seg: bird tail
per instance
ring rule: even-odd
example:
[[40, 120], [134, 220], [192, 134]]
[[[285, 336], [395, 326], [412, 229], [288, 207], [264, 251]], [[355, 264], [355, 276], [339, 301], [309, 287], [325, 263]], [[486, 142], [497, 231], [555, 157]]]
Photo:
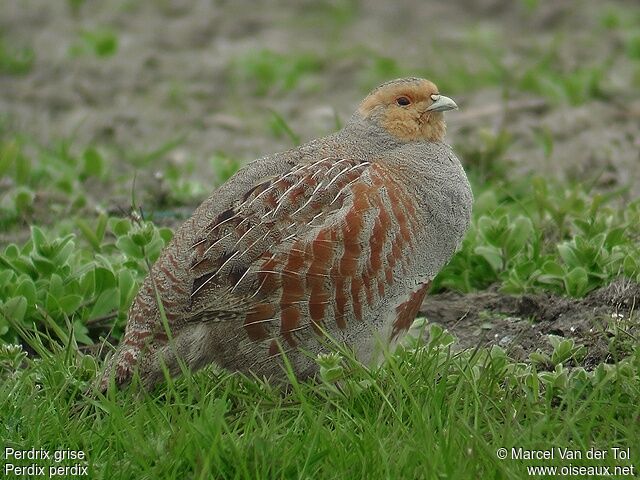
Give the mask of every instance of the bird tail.
[[148, 329], [138, 325], [132, 325], [132, 328], [128, 328], [122, 341], [112, 356], [105, 361], [105, 367], [101, 374], [97, 377], [94, 388], [103, 393], [106, 392], [112, 380], [117, 388], [123, 387], [130, 383], [142, 357], [148, 350], [147, 340], [152, 334]]
[[121, 388], [129, 383], [133, 377], [133, 373], [138, 362], [138, 358], [140, 354], [139, 350], [130, 346], [123, 345], [122, 347], [118, 348], [111, 358], [108, 358], [105, 362], [105, 367], [102, 372], [97, 378], [95, 383], [94, 388], [102, 393], [106, 392], [112, 380], [117, 388]]

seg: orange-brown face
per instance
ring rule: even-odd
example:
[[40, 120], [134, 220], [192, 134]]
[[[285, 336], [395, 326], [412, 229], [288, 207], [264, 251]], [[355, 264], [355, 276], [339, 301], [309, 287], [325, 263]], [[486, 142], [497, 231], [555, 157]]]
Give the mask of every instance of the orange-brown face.
[[376, 89], [364, 99], [359, 108], [359, 113], [363, 118], [375, 121], [394, 136], [403, 141], [442, 141], [445, 134], [446, 128], [442, 112], [457, 108], [456, 104], [450, 99], [440, 94], [435, 84], [425, 79], [412, 78], [397, 80], [384, 84]]

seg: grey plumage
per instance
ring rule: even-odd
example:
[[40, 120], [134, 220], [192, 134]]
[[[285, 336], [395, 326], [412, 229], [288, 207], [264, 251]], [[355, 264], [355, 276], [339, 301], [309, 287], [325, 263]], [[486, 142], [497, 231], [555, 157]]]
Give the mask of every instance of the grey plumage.
[[[142, 286], [130, 310], [126, 334], [97, 384], [104, 390], [112, 376], [118, 385], [128, 382], [137, 367], [146, 386], [152, 386], [162, 379], [162, 362], [173, 375], [179, 373], [178, 357], [193, 371], [213, 361], [226, 368], [274, 378], [283, 376], [278, 359], [285, 350], [296, 374], [302, 378], [315, 373], [315, 363], [301, 351], [323, 352], [322, 331], [351, 346], [365, 362], [371, 359], [376, 335], [394, 342], [406, 331], [431, 281], [456, 251], [469, 225], [472, 203], [471, 189], [460, 163], [443, 139], [445, 128], [442, 112], [428, 110], [441, 97], [432, 82], [412, 78], [388, 82], [372, 92], [341, 131], [282, 153], [267, 156], [249, 163], [204, 201], [184, 224], [180, 226]], [[165, 309], [173, 343], [168, 341], [156, 300], [156, 288]], [[445, 97], [445, 108], [455, 104]]]

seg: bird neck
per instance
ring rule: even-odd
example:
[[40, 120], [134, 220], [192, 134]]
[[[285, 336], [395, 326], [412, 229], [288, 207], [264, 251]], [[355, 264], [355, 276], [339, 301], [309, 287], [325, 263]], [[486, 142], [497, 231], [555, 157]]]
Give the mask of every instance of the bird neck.
[[360, 138], [368, 140], [362, 143], [363, 147], [375, 154], [390, 149], [396, 148], [407, 143], [393, 136], [387, 131], [375, 122], [368, 121], [363, 118], [357, 111], [346, 124], [339, 133], [343, 138], [348, 139]]

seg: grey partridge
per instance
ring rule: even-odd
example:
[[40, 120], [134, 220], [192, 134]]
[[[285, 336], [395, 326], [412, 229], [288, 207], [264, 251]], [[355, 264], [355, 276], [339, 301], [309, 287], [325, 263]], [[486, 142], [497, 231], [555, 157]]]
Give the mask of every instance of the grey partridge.
[[[180, 363], [193, 371], [213, 362], [224, 368], [271, 378], [283, 378], [282, 355], [286, 355], [298, 379], [317, 373], [313, 356], [327, 349], [326, 335], [353, 349], [360, 360], [370, 362], [380, 339], [394, 344], [412, 324], [431, 281], [457, 249], [469, 225], [473, 198], [465, 172], [449, 146], [444, 143], [445, 124], [442, 112], [457, 108], [453, 100], [440, 94], [434, 83], [417, 77], [390, 81], [371, 91], [341, 131], [290, 150], [250, 162], [213, 193], [175, 233], [174, 237], [150, 271], [131, 307], [124, 337], [96, 385], [104, 391], [113, 377], [116, 385], [127, 384], [137, 368], [147, 389], [161, 381], [166, 370], [173, 376], [181, 372]], [[159, 300], [168, 321], [162, 320]]]

